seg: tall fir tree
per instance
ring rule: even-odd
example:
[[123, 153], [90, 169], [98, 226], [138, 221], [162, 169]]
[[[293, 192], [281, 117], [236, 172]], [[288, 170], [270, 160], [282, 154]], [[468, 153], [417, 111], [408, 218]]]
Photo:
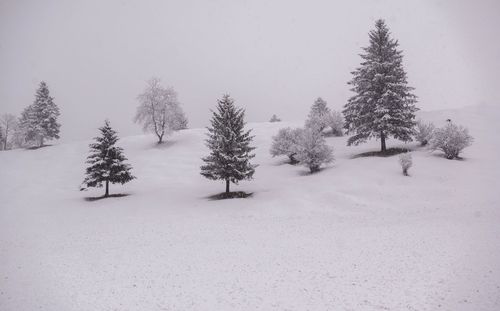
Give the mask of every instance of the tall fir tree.
[[57, 120], [60, 114], [59, 108], [54, 102], [53, 98], [50, 96], [48, 87], [46, 83], [42, 81], [36, 93], [35, 101], [32, 107], [34, 118], [36, 121], [35, 128], [37, 133], [36, 135], [40, 146], [43, 146], [44, 140], [59, 139], [60, 125]]
[[375, 29], [369, 32], [370, 45], [364, 49], [364, 53], [360, 55], [363, 60], [360, 67], [352, 72], [353, 78], [348, 84], [352, 86], [351, 90], [356, 94], [349, 99], [343, 110], [345, 121], [344, 128], [352, 135], [348, 140], [348, 145], [357, 145], [373, 137], [381, 139], [381, 151], [386, 151], [386, 141], [390, 136], [403, 141], [411, 141], [414, 134], [415, 120], [415, 112], [419, 109], [415, 107], [416, 96], [411, 92], [415, 89], [407, 85], [407, 76], [402, 64], [403, 56], [402, 51], [397, 49], [399, 45], [398, 41], [391, 38], [389, 30], [383, 20], [378, 20], [375, 25]]
[[47, 84], [42, 81], [36, 92], [34, 103], [24, 109], [19, 120], [19, 128], [24, 137], [24, 143], [30, 145], [36, 144], [41, 147], [46, 140], [59, 139], [60, 125], [57, 120], [60, 114], [59, 109], [50, 95]]
[[101, 187], [105, 184], [105, 197], [109, 197], [109, 183], [117, 183], [124, 184], [136, 178], [131, 173], [131, 165], [124, 163], [127, 160], [123, 154], [123, 149], [115, 145], [119, 138], [116, 132], [112, 129], [107, 119], [104, 126], [99, 129], [101, 136], [95, 138], [96, 142], [89, 145], [91, 150], [86, 162], [91, 165], [86, 169], [86, 176], [82, 185], [81, 190], [85, 190], [90, 187]]
[[255, 155], [251, 153], [255, 148], [250, 146], [253, 136], [250, 135], [250, 130], [244, 131], [244, 110], [240, 108], [235, 108], [233, 99], [228, 95], [224, 95], [222, 99], [218, 101], [217, 111], [213, 111], [211, 125], [208, 130], [206, 143], [210, 150], [210, 155], [202, 159], [206, 163], [201, 166], [201, 175], [212, 180], [224, 180], [226, 184], [226, 194], [230, 193], [230, 182], [237, 184], [239, 180], [252, 179], [256, 166], [251, 164], [250, 161]]

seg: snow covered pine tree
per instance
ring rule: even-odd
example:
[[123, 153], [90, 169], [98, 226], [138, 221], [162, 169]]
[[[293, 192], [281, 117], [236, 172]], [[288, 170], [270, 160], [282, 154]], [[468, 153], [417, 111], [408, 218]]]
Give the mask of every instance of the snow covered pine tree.
[[402, 51], [397, 49], [399, 42], [390, 38], [390, 33], [383, 20], [378, 20], [375, 25], [375, 29], [369, 32], [370, 43], [369, 47], [364, 48], [365, 53], [360, 55], [364, 60], [359, 68], [352, 72], [354, 78], [347, 84], [352, 85], [351, 91], [357, 93], [350, 98], [344, 108], [343, 112], [345, 119], [345, 129], [354, 135], [348, 139], [348, 145], [356, 145], [363, 142], [372, 137], [381, 138], [381, 152], [386, 151], [386, 139], [391, 136], [402, 141], [411, 141], [414, 134], [415, 120], [415, 112], [419, 109], [415, 107], [416, 96], [412, 94], [413, 88], [407, 85], [407, 78], [402, 63]]
[[235, 108], [233, 99], [228, 95], [224, 95], [222, 99], [218, 101], [217, 111], [213, 111], [213, 116], [211, 122], [211, 127], [208, 127], [208, 138], [206, 142], [210, 150], [210, 155], [202, 159], [206, 163], [201, 168], [201, 175], [212, 180], [224, 180], [226, 184], [225, 196], [229, 196], [231, 182], [237, 184], [239, 180], [251, 179], [255, 171], [256, 165], [251, 165], [250, 160], [256, 155], [250, 153], [256, 148], [249, 146], [254, 136], [250, 136], [250, 130], [244, 132], [244, 110], [241, 108]]
[[136, 178], [130, 174], [131, 166], [123, 162], [127, 160], [123, 154], [123, 149], [115, 145], [119, 138], [117, 136], [116, 132], [112, 129], [108, 120], [106, 120], [104, 126], [100, 128], [101, 136], [95, 138], [96, 142], [89, 145], [91, 152], [87, 159], [87, 163], [91, 165], [86, 170], [86, 176], [80, 190], [85, 190], [90, 187], [102, 187], [102, 184], [105, 183], [105, 197], [109, 197], [109, 183], [117, 183], [124, 184]]
[[59, 139], [60, 124], [56, 121], [60, 114], [59, 109], [55, 103], [49, 93], [48, 87], [46, 83], [42, 81], [37, 91], [34, 103], [26, 108], [23, 112], [19, 123], [25, 136], [25, 141], [36, 143], [39, 147], [43, 146], [44, 140]]
[[305, 127], [310, 128], [314, 128], [320, 132], [322, 132], [325, 128], [329, 126], [329, 122], [330, 110], [327, 106], [327, 102], [320, 97], [318, 97], [315, 101], [311, 107], [310, 112], [306, 121]]

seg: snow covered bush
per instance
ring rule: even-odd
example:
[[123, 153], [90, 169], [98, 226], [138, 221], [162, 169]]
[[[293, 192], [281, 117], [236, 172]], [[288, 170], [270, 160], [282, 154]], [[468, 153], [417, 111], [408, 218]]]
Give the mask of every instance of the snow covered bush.
[[276, 114], [273, 114], [269, 122], [273, 123], [274, 122], [281, 122], [281, 119], [276, 116]]
[[81, 186], [80, 190], [85, 190], [90, 187], [102, 187], [103, 183], [105, 184], [105, 197], [109, 197], [109, 183], [117, 183], [124, 184], [136, 178], [130, 172], [131, 166], [123, 162], [127, 160], [123, 154], [123, 149], [115, 145], [119, 138], [116, 133], [111, 127], [107, 119], [104, 126], [100, 128], [101, 136], [95, 138], [96, 142], [90, 145], [91, 153], [88, 157], [86, 162], [90, 165], [86, 170], [86, 176]]
[[288, 156], [291, 164], [295, 164], [298, 163], [297, 159], [295, 158], [298, 141], [302, 133], [303, 129], [298, 128], [294, 129], [288, 127], [280, 129], [276, 135], [272, 137], [272, 143], [271, 147], [270, 152], [273, 157], [285, 155]]
[[142, 94], [137, 97], [140, 103], [134, 119], [135, 123], [142, 123], [144, 132], [153, 132], [157, 136], [159, 144], [163, 142], [164, 135], [170, 134], [171, 132], [187, 128], [187, 119], [177, 99], [177, 94], [173, 88], [165, 88], [160, 83], [160, 79], [156, 78], [152, 78], [147, 82], [147, 86]]
[[402, 168], [403, 174], [403, 175], [408, 176], [408, 171], [409, 169], [412, 165], [412, 156], [410, 152], [406, 152], [399, 155], [399, 162]]
[[446, 159], [453, 159], [458, 157], [460, 152], [465, 148], [471, 145], [473, 141], [473, 137], [468, 134], [468, 129], [462, 126], [456, 125], [450, 121], [444, 127], [435, 129], [433, 137], [430, 142], [430, 146], [431, 150], [442, 150], [445, 154]]
[[333, 149], [327, 145], [321, 133], [316, 130], [312, 128], [305, 128], [299, 137], [296, 149], [296, 157], [299, 163], [309, 168], [311, 173], [319, 171], [321, 165], [329, 163], [334, 160], [333, 153]]
[[433, 132], [435, 128], [434, 124], [429, 122], [430, 123], [425, 123], [420, 120], [416, 122], [416, 130], [415, 139], [423, 146], [427, 145], [428, 143], [432, 138]]
[[335, 136], [343, 136], [344, 121], [343, 118], [342, 114], [336, 111], [331, 111], [328, 115], [327, 119], [327, 123], [331, 130], [331, 134]]

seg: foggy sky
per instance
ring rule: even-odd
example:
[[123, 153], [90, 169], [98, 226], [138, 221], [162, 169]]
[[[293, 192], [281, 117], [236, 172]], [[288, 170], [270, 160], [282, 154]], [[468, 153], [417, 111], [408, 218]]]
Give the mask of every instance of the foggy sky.
[[286, 120], [303, 120], [316, 96], [322, 96], [333, 109], [341, 109], [351, 94], [346, 83], [351, 77], [350, 72], [359, 66], [361, 47], [368, 45], [368, 31], [372, 29], [376, 19], [383, 18], [404, 52], [404, 63], [410, 84], [419, 98], [418, 107], [424, 110], [458, 107], [483, 103], [499, 104], [500, 40], [500, 1], [245, 1], [231, 0], [199, 1], [105, 1], [85, 0], [63, 1], [0, 1], [0, 113], [10, 112], [16, 114], [33, 102], [35, 90], [42, 79], [47, 82], [51, 93], [61, 110], [62, 140], [91, 138], [97, 134], [97, 129], [107, 117], [122, 136], [139, 133], [141, 128], [132, 121], [137, 104], [137, 95], [144, 89], [146, 80], [153, 76], [161, 78], [164, 85], [176, 88], [192, 128], [208, 125], [209, 110], [224, 93], [230, 93], [237, 105], [246, 109], [248, 122], [267, 121], [273, 113]]

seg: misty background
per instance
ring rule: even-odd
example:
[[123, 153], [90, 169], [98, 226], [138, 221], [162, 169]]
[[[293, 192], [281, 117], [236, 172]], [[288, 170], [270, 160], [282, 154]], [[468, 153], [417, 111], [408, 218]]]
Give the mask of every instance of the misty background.
[[410, 84], [419, 98], [417, 106], [424, 110], [441, 109], [471, 105], [499, 103], [500, 42], [498, 32], [500, 28], [500, 1], [250, 1], [226, 0], [204, 1], [86, 1], [0, 1], [0, 113], [18, 114], [34, 100], [34, 95], [40, 81], [45, 80], [62, 113], [60, 117], [62, 140], [91, 139], [107, 117], [122, 136], [141, 133], [141, 127], [132, 122], [138, 103], [136, 96], [144, 90], [146, 80], [154, 76], [161, 78], [164, 85], [174, 87], [189, 120], [189, 127], [208, 126], [210, 111], [224, 92], [232, 95], [237, 105], [246, 109], [248, 122], [268, 121], [273, 113], [285, 120], [303, 120], [316, 97], [322, 96], [333, 109], [340, 110], [351, 94], [347, 83], [351, 77], [350, 72], [359, 65], [361, 48], [368, 45], [368, 33], [373, 27], [376, 19], [383, 18], [404, 52], [404, 63]]

